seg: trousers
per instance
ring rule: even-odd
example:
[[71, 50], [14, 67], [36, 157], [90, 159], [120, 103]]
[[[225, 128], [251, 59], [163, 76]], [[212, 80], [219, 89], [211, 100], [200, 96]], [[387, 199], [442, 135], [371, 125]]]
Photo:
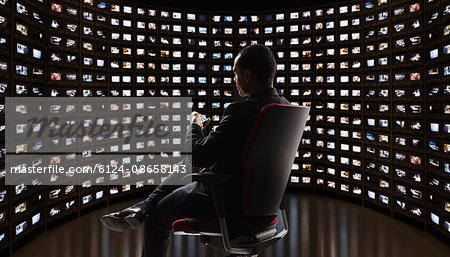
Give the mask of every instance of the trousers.
[[159, 198], [156, 204], [151, 207], [146, 216], [144, 226], [144, 244], [142, 253], [142, 257], [166, 257], [169, 240], [172, 227], [172, 223], [178, 219], [185, 218], [195, 218], [204, 219], [216, 217], [215, 207], [212, 198], [203, 184], [197, 182], [193, 182], [184, 186], [178, 187], [163, 185], [158, 186], [155, 190], [145, 201], [151, 203], [156, 201], [155, 199]]

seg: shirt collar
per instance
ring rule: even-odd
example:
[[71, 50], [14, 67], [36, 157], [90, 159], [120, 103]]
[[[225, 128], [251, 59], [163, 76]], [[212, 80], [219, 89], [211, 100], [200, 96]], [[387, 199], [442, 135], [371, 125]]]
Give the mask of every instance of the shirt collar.
[[252, 98], [264, 96], [268, 96], [277, 95], [278, 97], [278, 94], [275, 88], [264, 88], [250, 95], [248, 98]]

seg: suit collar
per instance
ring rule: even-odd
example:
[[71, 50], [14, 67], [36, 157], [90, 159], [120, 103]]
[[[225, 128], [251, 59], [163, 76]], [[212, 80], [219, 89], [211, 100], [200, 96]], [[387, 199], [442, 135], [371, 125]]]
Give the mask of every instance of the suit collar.
[[274, 88], [264, 88], [254, 93], [247, 98], [250, 99], [257, 97], [268, 96], [279, 96], [276, 89]]

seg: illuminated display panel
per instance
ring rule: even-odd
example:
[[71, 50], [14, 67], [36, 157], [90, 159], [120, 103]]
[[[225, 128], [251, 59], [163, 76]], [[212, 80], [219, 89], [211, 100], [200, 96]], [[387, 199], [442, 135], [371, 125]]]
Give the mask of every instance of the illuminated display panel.
[[107, 87], [108, 73], [108, 58], [110, 49], [108, 49], [108, 40], [115, 40], [132, 41], [131, 34], [124, 35], [112, 29], [108, 30], [108, 10], [111, 6], [104, 1], [83, 0], [81, 7], [81, 23], [80, 28], [82, 49], [80, 58], [81, 72], [79, 80], [81, 85], [79, 89], [72, 89], [65, 92], [64, 96], [71, 96], [75, 93], [75, 96], [100, 96], [105, 95]]
[[[450, 74], [449, 71], [450, 23], [450, 5], [448, 2], [436, 3], [428, 1], [425, 5], [423, 24], [425, 24], [425, 37], [423, 41], [424, 47], [424, 55], [421, 61], [425, 63], [423, 73], [424, 84], [423, 95], [424, 102], [419, 101], [416, 105], [422, 106], [422, 111], [425, 118], [423, 129], [424, 136], [423, 145], [419, 146], [423, 152], [421, 156], [422, 165], [426, 168], [426, 179], [422, 179], [426, 186], [427, 195], [422, 196], [427, 202], [425, 214], [425, 218], [428, 225], [435, 230], [446, 233], [450, 233], [450, 224], [448, 219], [450, 210], [450, 203], [447, 196], [450, 189], [450, 180], [449, 141], [450, 125], [448, 121], [450, 92], [449, 79]], [[409, 11], [419, 12], [417, 5], [409, 7]]]
[[[362, 120], [363, 134], [361, 134], [363, 145], [362, 150], [364, 158], [362, 165], [364, 174], [363, 178], [364, 186], [363, 197], [366, 202], [379, 206], [388, 212], [392, 203], [391, 188], [392, 187], [390, 179], [392, 171], [391, 158], [392, 154], [391, 145], [391, 140], [386, 140], [385, 136], [390, 134], [392, 124], [390, 111], [391, 107], [390, 99], [391, 89], [391, 76], [388, 63], [390, 39], [389, 33], [390, 29], [389, 20], [389, 5], [383, 2], [369, 1], [365, 1], [364, 6], [363, 15], [360, 20], [363, 24], [362, 40], [363, 44], [361, 49], [363, 56], [361, 64], [364, 70], [361, 80], [363, 81], [363, 101], [364, 103], [363, 108], [364, 120]], [[377, 141], [371, 140], [374, 134], [378, 135]], [[375, 99], [371, 94], [375, 91]]]
[[[10, 59], [12, 47], [12, 39], [10, 27], [11, 18], [12, 18], [10, 13], [12, 1], [4, 1], [0, 3], [0, 97], [8, 96], [11, 87], [11, 78], [10, 74], [12, 65]], [[0, 207], [2, 211], [0, 211], [0, 252], [9, 250], [11, 238], [10, 237], [10, 231], [11, 213], [10, 209], [12, 205], [9, 200], [10, 198], [10, 187], [4, 185], [4, 181], [6, 173], [6, 170], [4, 166], [4, 161], [6, 149], [3, 142], [1, 146], [2, 151], [0, 155], [1, 159], [0, 160], [1, 164], [0, 171]], [[0, 134], [3, 138], [5, 134], [5, 122], [3, 114], [0, 120]], [[4, 103], [2, 107], [5, 108]]]
[[146, 6], [136, 6], [136, 29], [135, 27], [136, 34], [134, 38], [136, 38], [135, 60], [135, 96], [156, 96], [157, 88], [156, 89], [157, 65], [157, 61], [160, 56], [166, 56], [166, 54], [161, 55], [157, 47], [158, 43], [157, 40], [158, 22], [156, 9]]
[[[46, 6], [44, 2], [38, 1], [2, 1], [0, 5], [0, 67], [0, 96], [28, 96], [45, 95], [47, 70], [46, 63], [47, 50], [46, 45], [41, 43], [46, 40], [46, 27], [48, 23], [46, 19]], [[44, 226], [44, 187], [18, 185], [16, 186], [0, 186], [0, 206], [2, 210], [0, 214], [0, 251], [25, 237], [32, 232], [42, 230]], [[6, 153], [3, 137], [1, 141], [1, 155], [0, 184], [3, 185], [6, 172], [4, 165], [4, 158]], [[1, 108], [0, 129], [2, 137], [5, 135], [4, 101], [2, 101]], [[7, 232], [7, 227], [12, 225], [12, 233]], [[64, 44], [72, 44], [72, 41], [64, 41]], [[65, 9], [66, 13], [73, 9]]]
[[[233, 62], [239, 49], [245, 44], [249, 44], [249, 42], [240, 42], [240, 47], [237, 42], [237, 33], [236, 23], [245, 23], [245, 18], [238, 17], [232, 13], [211, 13], [210, 22], [210, 64], [209, 68], [211, 77], [210, 80], [211, 85], [210, 92], [206, 92], [202, 91], [197, 93], [204, 94], [210, 94], [210, 99], [209, 103], [205, 101], [201, 100], [196, 104], [199, 112], [210, 110], [211, 120], [211, 127], [214, 129], [218, 124], [227, 105], [234, 100], [233, 95], [238, 96], [234, 84]], [[255, 26], [260, 23], [255, 22]]]

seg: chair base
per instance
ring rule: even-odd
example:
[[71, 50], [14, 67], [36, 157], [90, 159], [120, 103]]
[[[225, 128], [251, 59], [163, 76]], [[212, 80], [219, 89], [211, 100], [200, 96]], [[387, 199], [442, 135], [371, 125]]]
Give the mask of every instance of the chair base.
[[225, 257], [258, 257], [257, 253], [256, 255], [235, 255], [231, 254], [233, 255], [229, 255]]
[[[250, 254], [233, 254], [228, 256], [238, 257], [242, 256], [243, 257], [257, 257], [262, 251], [276, 242], [282, 238], [274, 237], [264, 240], [258, 241], [253, 243], [248, 241], [248, 237], [244, 236], [235, 239], [230, 241], [230, 242], [233, 247], [237, 247], [237, 249], [247, 249]], [[207, 246], [217, 249], [221, 251], [227, 252], [223, 244], [223, 240], [221, 236], [213, 236], [201, 235], [200, 238], [201, 243]]]
[[[221, 251], [227, 252], [231, 256], [236, 256], [255, 257], [265, 249], [285, 236], [288, 230], [288, 224], [286, 214], [286, 209], [281, 209], [282, 219], [282, 225], [283, 229], [277, 234], [277, 223], [278, 219], [274, 219], [271, 224], [263, 229], [258, 229], [255, 231], [249, 232], [249, 234], [243, 235], [230, 240], [227, 230], [226, 222], [224, 218], [218, 220], [221, 227], [220, 230], [224, 233], [213, 231], [210, 227], [202, 229], [204, 230], [210, 230], [207, 232], [202, 230], [201, 226], [195, 228], [187, 225], [195, 224], [194, 220], [184, 219], [174, 222], [173, 227], [173, 231], [174, 235], [192, 235], [199, 236], [202, 244], [212, 247]], [[196, 229], [200, 229], [200, 231], [196, 231]]]

